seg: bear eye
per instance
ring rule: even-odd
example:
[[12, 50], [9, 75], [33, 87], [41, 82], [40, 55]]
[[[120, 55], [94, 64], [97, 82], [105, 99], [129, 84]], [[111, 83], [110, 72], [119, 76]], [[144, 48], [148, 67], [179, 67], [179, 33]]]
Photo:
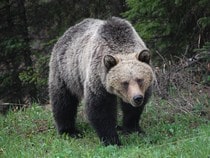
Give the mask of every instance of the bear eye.
[[144, 81], [144, 79], [136, 79], [136, 82], [140, 85], [142, 85]]
[[124, 88], [127, 89], [127, 88], [129, 84], [129, 82], [127, 81], [125, 81], [121, 83]]

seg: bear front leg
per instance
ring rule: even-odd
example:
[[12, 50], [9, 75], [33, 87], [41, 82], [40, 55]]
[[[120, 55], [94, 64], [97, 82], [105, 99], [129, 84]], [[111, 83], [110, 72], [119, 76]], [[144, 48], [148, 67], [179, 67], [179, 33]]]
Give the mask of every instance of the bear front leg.
[[105, 145], [121, 145], [116, 129], [116, 121], [117, 113], [116, 100], [115, 96], [112, 95], [107, 93], [108, 92], [98, 92], [98, 95], [96, 95], [90, 91], [89, 90], [86, 94], [85, 98], [87, 114], [89, 120], [91, 124], [95, 130], [100, 139], [103, 143]]
[[140, 118], [144, 108], [144, 105], [143, 105], [139, 107], [134, 107], [131, 105], [122, 101], [123, 100], [120, 100], [121, 104], [121, 108], [123, 113], [123, 122], [122, 127], [121, 129], [123, 133], [127, 134], [135, 132], [142, 133], [144, 134], [145, 132], [140, 128], [139, 124]]
[[58, 84], [56, 85], [55, 83], [49, 85], [50, 97], [54, 119], [56, 124], [57, 128], [59, 134], [66, 134], [72, 137], [78, 137], [79, 135], [79, 133], [77, 129], [76, 131], [75, 124], [76, 115], [77, 111], [78, 99], [70, 93], [70, 92], [63, 84], [62, 86]]

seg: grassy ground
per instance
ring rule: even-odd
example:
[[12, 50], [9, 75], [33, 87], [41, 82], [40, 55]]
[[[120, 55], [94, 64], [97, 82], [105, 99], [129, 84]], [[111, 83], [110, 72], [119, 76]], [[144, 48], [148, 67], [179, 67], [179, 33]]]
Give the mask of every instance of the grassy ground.
[[123, 145], [122, 147], [111, 146], [105, 147], [101, 145], [98, 138], [92, 128], [83, 119], [79, 119], [77, 124], [79, 129], [84, 132], [84, 137], [79, 139], [75, 139], [57, 135], [53, 122], [52, 115], [49, 110], [45, 110], [39, 106], [34, 105], [30, 108], [21, 111], [13, 112], [9, 112], [7, 116], [0, 116], [0, 158], [11, 158], [15, 157], [20, 158], [33, 158], [37, 157], [62, 158], [69, 157], [82, 158], [98, 158], [102, 157], [107, 158], [144, 158], [142, 157], [150, 158], [154, 158], [158, 157], [163, 158], [177, 157], [202, 158], [210, 158], [210, 122], [206, 119], [194, 114], [175, 114], [173, 115], [162, 110], [162, 112], [157, 112], [155, 107], [150, 104], [148, 104], [147, 108], [142, 118], [142, 125], [147, 134], [146, 136], [140, 136], [134, 133], [134, 134], [128, 136], [120, 135]]

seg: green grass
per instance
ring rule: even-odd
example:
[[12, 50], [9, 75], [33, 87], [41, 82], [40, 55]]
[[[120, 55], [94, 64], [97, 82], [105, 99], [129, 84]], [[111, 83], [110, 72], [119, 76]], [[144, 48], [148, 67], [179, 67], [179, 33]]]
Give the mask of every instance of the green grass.
[[55, 130], [51, 112], [42, 108], [39, 106], [34, 105], [30, 108], [15, 112], [9, 112], [7, 116], [0, 116], [0, 158], [35, 158], [39, 157], [60, 158], [73, 158], [71, 157], [80, 158], [98, 158], [102, 157], [107, 158], [157, 158], [155, 157], [165, 158], [178, 157], [183, 158], [187, 157], [192, 158], [210, 158], [210, 126], [209, 121], [192, 114], [178, 114], [172, 115], [163, 111], [161, 113], [156, 111], [155, 107], [149, 104], [142, 118], [142, 125], [147, 134], [146, 136], [140, 136], [134, 133], [128, 136], [119, 134], [123, 144], [123, 147], [111, 146], [105, 147], [100, 144], [99, 140], [94, 131], [83, 119], [78, 120], [78, 128], [83, 131], [85, 137], [78, 139], [69, 138], [64, 136], [59, 136]]

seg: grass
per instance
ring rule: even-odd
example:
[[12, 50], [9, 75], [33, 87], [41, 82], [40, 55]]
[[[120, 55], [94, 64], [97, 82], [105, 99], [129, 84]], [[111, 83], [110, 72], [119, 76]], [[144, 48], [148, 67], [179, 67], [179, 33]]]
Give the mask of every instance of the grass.
[[55, 130], [52, 115], [49, 110], [44, 110], [42, 107], [35, 105], [29, 108], [15, 112], [10, 111], [6, 116], [0, 116], [0, 158], [35, 158], [39, 157], [54, 158], [100, 158], [145, 158], [166, 158], [181, 157], [198, 158], [210, 158], [210, 125], [208, 120], [200, 117], [191, 113], [185, 114], [176, 114], [172, 115], [164, 111], [160, 112], [157, 112], [155, 107], [150, 103], [142, 117], [142, 125], [147, 134], [146, 136], [140, 136], [135, 133], [128, 136], [120, 135], [123, 145], [122, 147], [112, 146], [105, 147], [100, 144], [99, 140], [94, 131], [83, 119], [79, 119], [77, 124], [79, 129], [84, 132], [84, 137], [79, 139], [75, 139], [64, 136], [59, 136]]

